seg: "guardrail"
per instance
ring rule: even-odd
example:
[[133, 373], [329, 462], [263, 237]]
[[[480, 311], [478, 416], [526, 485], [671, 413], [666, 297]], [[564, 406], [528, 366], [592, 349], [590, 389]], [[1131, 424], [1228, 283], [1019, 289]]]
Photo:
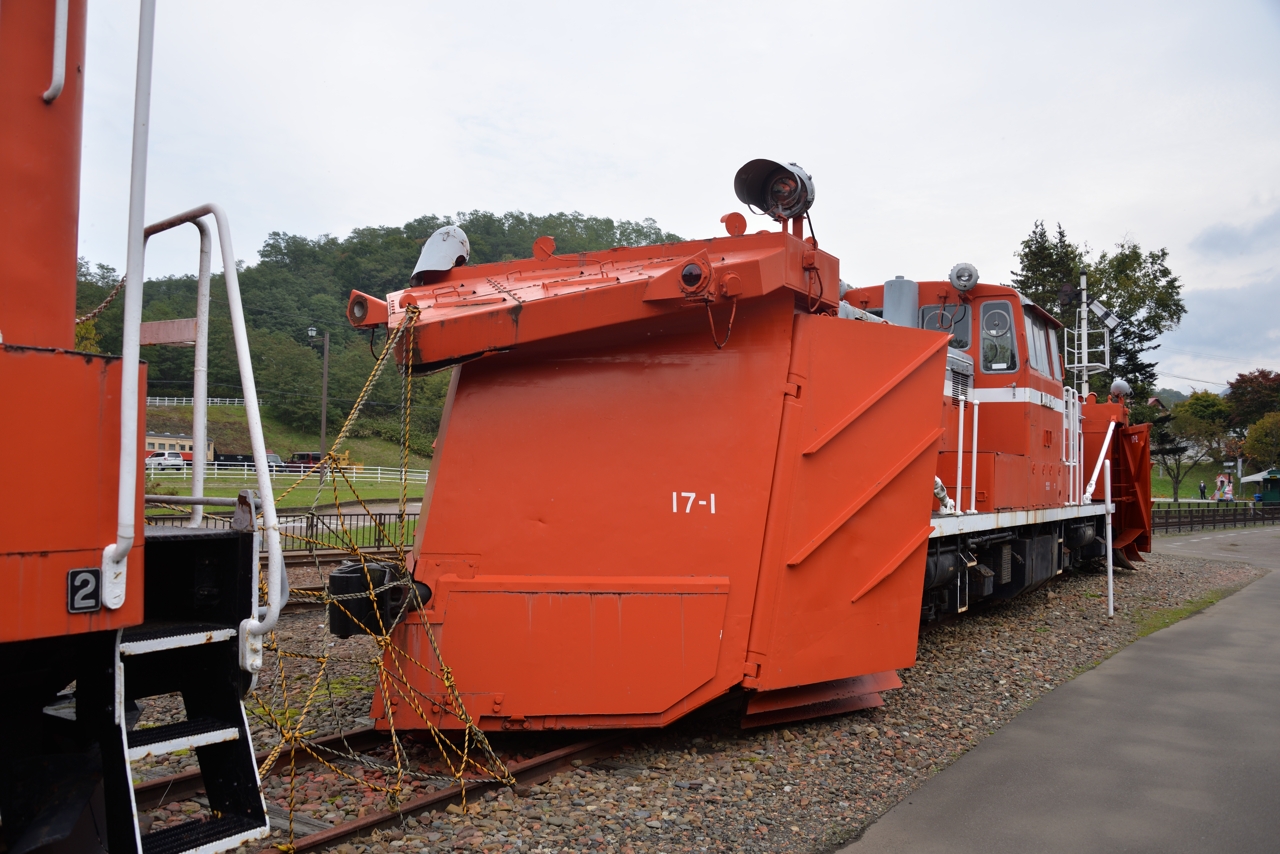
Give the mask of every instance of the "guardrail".
[[[375, 483], [399, 483], [401, 479], [401, 469], [395, 467], [354, 466], [341, 469], [346, 478], [352, 482]], [[206, 464], [205, 478], [229, 480], [240, 479], [247, 483], [253, 483], [256, 476], [253, 463], [235, 463], [217, 462]], [[192, 477], [192, 469], [188, 464], [178, 468], [147, 467], [146, 475], [147, 480], [166, 481], [189, 481]], [[300, 468], [286, 463], [273, 468], [271, 475], [273, 481], [289, 482], [302, 476], [309, 468]], [[429, 474], [429, 470], [407, 470], [405, 474], [407, 483], [426, 484]]]
[[1243, 503], [1236, 503], [1224, 507], [1208, 506], [1173, 508], [1157, 508], [1152, 511], [1152, 531], [1170, 533], [1188, 532], [1198, 530], [1280, 524], [1280, 507], [1260, 506]]
[[[278, 513], [283, 551], [312, 552], [318, 549], [356, 547], [364, 549], [384, 548], [395, 545], [401, 538], [398, 513], [358, 514], [316, 514], [291, 512], [286, 510]], [[184, 526], [189, 518], [187, 514], [164, 515], [151, 514], [146, 517], [147, 524], [161, 526]], [[203, 528], [231, 528], [231, 515], [206, 513], [202, 519]], [[405, 514], [406, 547], [412, 544], [419, 514]]]
[[[168, 397], [147, 397], [145, 405], [158, 407], [171, 406], [194, 406], [194, 398]], [[213, 406], [223, 405], [228, 406], [245, 406], [245, 399], [221, 398], [211, 397], [206, 399], [206, 405]]]

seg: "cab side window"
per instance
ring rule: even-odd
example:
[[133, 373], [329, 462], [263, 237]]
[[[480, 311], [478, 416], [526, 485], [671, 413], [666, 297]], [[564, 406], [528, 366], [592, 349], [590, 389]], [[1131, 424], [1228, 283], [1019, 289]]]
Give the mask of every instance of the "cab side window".
[[1001, 300], [982, 303], [980, 313], [981, 351], [982, 371], [996, 373], [1017, 371], [1019, 364], [1011, 303]]
[[971, 315], [970, 306], [965, 304], [924, 305], [921, 309], [921, 328], [949, 333], [952, 337], [949, 347], [960, 350], [967, 350], [971, 343]]
[[1052, 377], [1046, 340], [1046, 330], [1043, 320], [1024, 307], [1024, 318], [1028, 351], [1027, 358], [1032, 368], [1047, 377]]
[[1062, 365], [1059, 355], [1057, 331], [1053, 329], [1048, 329], [1048, 338], [1051, 364], [1054, 379], [1059, 381], [1063, 380]]

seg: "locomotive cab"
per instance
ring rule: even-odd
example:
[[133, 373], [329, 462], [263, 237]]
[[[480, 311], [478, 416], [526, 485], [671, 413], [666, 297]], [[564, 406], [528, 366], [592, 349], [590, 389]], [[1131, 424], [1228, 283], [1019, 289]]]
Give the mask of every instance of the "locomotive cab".
[[950, 334], [947, 378], [940, 401], [944, 432], [936, 466], [940, 497], [934, 504], [934, 527], [927, 564], [922, 612], [925, 619], [966, 610], [972, 603], [985, 598], [1008, 598], [1040, 585], [1068, 567], [1084, 565], [1106, 555], [1103, 532], [1106, 507], [1098, 480], [1104, 462], [1111, 461], [1119, 528], [1114, 544], [1121, 561], [1141, 560], [1139, 551], [1149, 549], [1149, 487], [1139, 474], [1150, 469], [1146, 425], [1130, 426], [1123, 401], [1098, 403], [1094, 395], [1081, 396], [1063, 382], [1066, 366], [1058, 341], [1063, 324], [1012, 287], [979, 283], [975, 269], [965, 264], [956, 266], [949, 280], [916, 282], [898, 277], [878, 286], [844, 289], [843, 302], [862, 312], [898, 324]]

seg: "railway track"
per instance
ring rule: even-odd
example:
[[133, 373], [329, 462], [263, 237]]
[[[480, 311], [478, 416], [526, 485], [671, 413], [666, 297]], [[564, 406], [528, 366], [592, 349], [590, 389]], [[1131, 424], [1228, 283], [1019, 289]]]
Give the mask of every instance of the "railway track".
[[[397, 825], [408, 818], [425, 813], [445, 810], [448, 806], [463, 803], [463, 786], [451, 786], [410, 800], [397, 809], [372, 812], [368, 815], [325, 827], [323, 822], [312, 819], [294, 822], [294, 852], [318, 850], [373, 831]], [[558, 773], [611, 756], [619, 749], [624, 739], [636, 737], [636, 732], [592, 736], [508, 765], [508, 770], [520, 786], [530, 786], [546, 781]], [[197, 798], [205, 785], [199, 771], [193, 770], [140, 782], [134, 788], [137, 810], [152, 810], [169, 803]], [[311, 741], [314, 746], [358, 753], [389, 744], [389, 734], [371, 727]], [[286, 768], [297, 768], [316, 764], [315, 756], [303, 749], [285, 749], [266, 775], [271, 776]], [[478, 779], [465, 783], [465, 794], [469, 801], [504, 786], [500, 781]], [[273, 827], [287, 829], [287, 813], [269, 804]], [[259, 764], [267, 760], [268, 752], [259, 752], [256, 757]]]
[[[451, 786], [441, 790], [413, 798], [397, 809], [372, 812], [368, 815], [325, 827], [326, 822], [296, 814], [294, 824], [295, 850], [299, 852], [319, 850], [377, 830], [398, 826], [406, 819], [426, 813], [443, 811], [450, 805], [462, 803], [464, 794], [461, 786]], [[627, 731], [592, 736], [548, 750], [528, 759], [508, 764], [508, 769], [520, 786], [532, 786], [579, 765], [588, 765], [617, 753], [625, 744], [642, 736], [643, 732]], [[151, 810], [169, 803], [198, 798], [204, 786], [200, 771], [192, 770], [144, 781], [135, 785], [135, 796], [139, 811]], [[310, 741], [315, 747], [332, 749], [336, 755], [349, 752], [360, 754], [373, 751], [390, 743], [389, 734], [372, 726]], [[264, 778], [273, 776], [288, 768], [304, 768], [318, 764], [316, 758], [307, 750], [290, 748], [282, 752]], [[498, 781], [477, 779], [466, 783], [466, 799], [471, 801], [501, 787]], [[276, 829], [287, 829], [288, 814], [274, 804], [268, 803]], [[320, 603], [292, 599], [285, 611], [317, 610], [323, 607]], [[953, 617], [920, 625], [922, 634], [951, 625], [960, 620]], [[300, 585], [295, 590], [318, 592], [323, 589], [321, 585]], [[268, 758], [268, 751], [256, 754], [259, 765]], [[338, 560], [346, 559], [346, 554], [338, 553]]]
[[[314, 566], [333, 566], [355, 559], [350, 552], [338, 549], [327, 549], [314, 551], [284, 551], [283, 556], [285, 567]], [[395, 548], [361, 548], [362, 553], [371, 558], [378, 558], [390, 556], [395, 554]]]

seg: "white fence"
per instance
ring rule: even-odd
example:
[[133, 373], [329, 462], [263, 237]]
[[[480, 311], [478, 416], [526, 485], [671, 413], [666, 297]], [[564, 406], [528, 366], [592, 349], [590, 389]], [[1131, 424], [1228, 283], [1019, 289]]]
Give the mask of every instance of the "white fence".
[[[343, 469], [344, 476], [352, 482], [373, 483], [400, 483], [402, 471], [398, 468], [366, 466], [358, 468], [353, 466]], [[249, 464], [219, 462], [206, 464], [205, 474], [206, 480], [231, 480], [249, 483], [256, 477], [254, 466]], [[192, 469], [189, 464], [179, 468], [163, 469], [149, 466], [145, 471], [148, 480], [179, 481], [191, 481]], [[287, 463], [276, 467], [272, 474], [273, 481], [290, 483], [303, 475], [309, 468], [300, 469]], [[405, 474], [407, 483], [426, 484], [429, 470], [407, 470]]]
[[[146, 405], [158, 407], [171, 406], [194, 406], [194, 398], [166, 397], [147, 397]], [[211, 397], [206, 399], [209, 406], [244, 406], [244, 399], [222, 398]]]

